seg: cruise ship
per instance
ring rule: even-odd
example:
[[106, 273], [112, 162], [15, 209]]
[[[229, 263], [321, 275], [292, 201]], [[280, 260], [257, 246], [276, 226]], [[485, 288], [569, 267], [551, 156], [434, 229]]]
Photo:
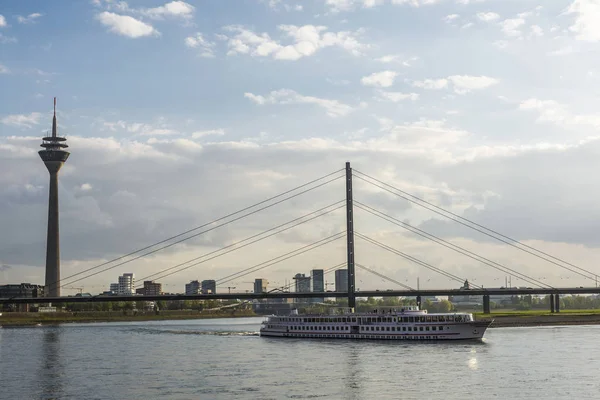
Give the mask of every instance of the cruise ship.
[[353, 313], [349, 308], [332, 308], [330, 315], [318, 314], [299, 315], [296, 309], [289, 316], [268, 316], [261, 326], [260, 335], [269, 337], [309, 338], [354, 339], [400, 340], [475, 340], [482, 339], [485, 331], [494, 320], [487, 320], [475, 321], [471, 313], [429, 313], [425, 310], [420, 310], [416, 305], [392, 308], [380, 308], [371, 312]]

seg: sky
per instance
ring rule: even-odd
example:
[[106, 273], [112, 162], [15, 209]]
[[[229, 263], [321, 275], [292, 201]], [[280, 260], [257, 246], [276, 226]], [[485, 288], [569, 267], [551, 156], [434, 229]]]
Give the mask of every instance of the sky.
[[[339, 179], [280, 204], [132, 262], [93, 269], [106, 271], [74, 283], [67, 277], [201, 225], [340, 169], [348, 162], [357, 170], [572, 264], [600, 275], [596, 261], [600, 251], [600, 183], [596, 177], [600, 148], [600, 113], [596, 108], [600, 85], [600, 0], [329, 0], [63, 1], [59, 2], [6, 0], [0, 6], [0, 169], [0, 283], [43, 283], [48, 199], [48, 174], [37, 154], [42, 137], [51, 129], [53, 97], [57, 97], [58, 131], [67, 138], [70, 156], [59, 177], [63, 293], [102, 292], [124, 272], [133, 272], [138, 280], [229, 245], [344, 199], [344, 179]], [[552, 286], [595, 286], [594, 281], [471, 230], [356, 178], [353, 193], [355, 200]], [[181, 292], [189, 280], [219, 279], [345, 230], [344, 209], [340, 209], [261, 241], [158, 280], [167, 292]], [[508, 275], [423, 238], [357, 208], [354, 229], [368, 237], [484, 287], [503, 286]], [[356, 262], [414, 288], [456, 288], [461, 284], [357, 237]], [[345, 261], [345, 243], [343, 239], [221, 285], [218, 289], [251, 290], [253, 278], [268, 278], [271, 287], [288, 283], [296, 273], [310, 274], [312, 268], [327, 269]], [[358, 289], [392, 289], [400, 286], [358, 269]], [[533, 286], [514, 276], [512, 286]]]

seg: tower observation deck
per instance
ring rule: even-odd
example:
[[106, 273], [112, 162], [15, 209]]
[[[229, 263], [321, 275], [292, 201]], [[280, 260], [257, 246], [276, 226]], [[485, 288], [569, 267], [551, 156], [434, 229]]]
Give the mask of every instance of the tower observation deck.
[[45, 286], [45, 295], [48, 297], [56, 297], [60, 296], [60, 258], [59, 225], [58, 188], [58, 173], [63, 164], [69, 158], [70, 153], [64, 149], [68, 148], [66, 138], [57, 136], [56, 105], [56, 98], [54, 98], [54, 113], [52, 127], [52, 135], [43, 137], [41, 146], [44, 149], [39, 151], [39, 155], [50, 173], [49, 194], [48, 223], [46, 257]]

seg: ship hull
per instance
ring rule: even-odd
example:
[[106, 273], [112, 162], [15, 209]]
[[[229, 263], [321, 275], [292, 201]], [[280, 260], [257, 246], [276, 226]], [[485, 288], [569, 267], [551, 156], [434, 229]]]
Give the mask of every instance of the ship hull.
[[[345, 333], [314, 331], [304, 331], [298, 332], [290, 331], [289, 327], [280, 327], [273, 329], [263, 327], [260, 331], [260, 335], [266, 337], [291, 338], [343, 339], [382, 340], [395, 340], [408, 341], [412, 340], [427, 341], [454, 340], [481, 340], [492, 321], [475, 321], [469, 322], [443, 325], [444, 329], [441, 331], [401, 331], [370, 331], [367, 333]], [[404, 326], [400, 325], [397, 327], [401, 328]]]

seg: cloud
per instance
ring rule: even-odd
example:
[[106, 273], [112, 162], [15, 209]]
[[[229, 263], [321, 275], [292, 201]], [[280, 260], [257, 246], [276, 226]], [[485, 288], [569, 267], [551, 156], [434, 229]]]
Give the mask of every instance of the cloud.
[[419, 97], [419, 94], [415, 93], [390, 92], [386, 91], [380, 91], [379, 93], [381, 97], [382, 97], [393, 102], [398, 102], [406, 100], [416, 101]]
[[574, 23], [569, 29], [576, 34], [576, 39], [591, 42], [596, 42], [600, 40], [600, 2], [597, 0], [574, 0], [567, 10], [567, 13], [576, 15]]
[[136, 38], [148, 36], [157, 36], [161, 34], [150, 25], [145, 23], [130, 16], [126, 16], [105, 11], [96, 15], [96, 18], [101, 23], [109, 28], [109, 31], [120, 35], [132, 38]]
[[6, 125], [15, 126], [21, 128], [31, 128], [35, 125], [39, 124], [40, 119], [42, 116], [42, 114], [37, 112], [33, 112], [28, 115], [20, 114], [10, 115], [3, 117], [0, 121], [1, 122]]
[[141, 9], [137, 12], [152, 19], [162, 19], [166, 17], [173, 17], [187, 19], [191, 19], [195, 11], [195, 7], [186, 2], [180, 1], [172, 1], [165, 4], [165, 5], [153, 8]]
[[6, 74], [10, 73], [10, 69], [2, 64], [0, 64], [0, 74]]
[[353, 109], [352, 107], [336, 100], [325, 99], [311, 96], [303, 96], [290, 89], [279, 89], [281, 90], [272, 91], [266, 96], [257, 95], [250, 93], [245, 93], [244, 96], [259, 105], [272, 104], [312, 104], [317, 105], [325, 109], [327, 114], [331, 117], [335, 117], [344, 116], [350, 113]]
[[17, 41], [18, 40], [14, 37], [11, 37], [3, 35], [4, 34], [0, 33], [0, 43], [4, 44], [9, 43], [16, 43]]
[[507, 19], [501, 22], [500, 24], [502, 32], [507, 36], [512, 37], [517, 37], [521, 35], [520, 29], [525, 23], [525, 18], [513, 18], [511, 19]]
[[400, 64], [407, 67], [410, 67], [414, 61], [418, 60], [418, 57], [414, 56], [410, 57], [407, 59], [405, 59], [398, 55], [386, 55], [375, 59], [375, 61], [383, 63], [395, 63]]
[[485, 76], [454, 75], [446, 78], [434, 79], [427, 79], [420, 81], [415, 81], [411, 84], [416, 87], [420, 87], [425, 89], [436, 90], [444, 89], [448, 87], [452, 84], [454, 91], [459, 94], [464, 94], [474, 90], [479, 90], [487, 88], [497, 84], [499, 82], [497, 79]]
[[542, 100], [535, 98], [531, 98], [521, 102], [519, 105], [519, 110], [526, 111], [536, 111], [539, 113], [538, 122], [546, 122], [555, 124], [566, 128], [571, 127], [575, 128], [583, 126], [588, 126], [596, 129], [600, 127], [600, 115], [596, 115], [574, 114], [568, 110], [567, 106], [556, 101], [552, 100]]
[[23, 24], [31, 24], [37, 22], [37, 19], [43, 16], [43, 14], [39, 13], [32, 13], [25, 17], [18, 15], [16, 17], [18, 23]]
[[454, 85], [454, 89], [456, 93], [462, 94], [467, 93], [473, 90], [479, 90], [487, 88], [492, 86], [498, 84], [499, 81], [497, 79], [485, 76], [454, 75], [447, 78]]
[[149, 136], [154, 136], [173, 135], [178, 133], [178, 131], [168, 128], [165, 123], [160, 122], [156, 125], [144, 123], [131, 123], [120, 120], [114, 122], [102, 121], [102, 127], [113, 132], [121, 131], [138, 135]]
[[397, 75], [397, 72], [388, 70], [372, 74], [364, 77], [361, 79], [361, 83], [366, 86], [384, 87], [388, 87], [392, 86]]
[[437, 90], [446, 88], [448, 85], [448, 81], [449, 80], [441, 78], [443, 79], [427, 79], [420, 81], [414, 81], [413, 84], [414, 87], [418, 87], [426, 89], [430, 89]]
[[193, 132], [191, 136], [195, 139], [213, 135], [220, 136], [226, 135], [225, 134], [225, 130], [220, 128], [221, 129], [216, 129], [200, 131]]
[[0, 27], [6, 27], [7, 25], [6, 18], [2, 15], [0, 13]]
[[414, 7], [418, 7], [426, 5], [431, 5], [439, 3], [442, 0], [325, 0], [326, 7], [327, 5], [330, 11], [335, 13], [339, 12], [355, 10], [357, 8], [372, 8], [386, 3], [387, 2], [394, 5], [408, 5]]
[[241, 26], [226, 26], [225, 30], [235, 34], [228, 38], [228, 55], [247, 54], [256, 57], [271, 57], [277, 60], [295, 60], [315, 54], [318, 50], [329, 47], [339, 47], [355, 55], [360, 55], [368, 46], [359, 42], [354, 33], [342, 31], [338, 32], [328, 32], [326, 27], [322, 26], [306, 25], [300, 27], [292, 25], [281, 25], [277, 28], [283, 32], [285, 37], [291, 39], [292, 44], [284, 45], [270, 37], [268, 33], [257, 34], [252, 31]]
[[214, 52], [214, 48], [216, 44], [205, 39], [202, 33], [198, 32], [194, 36], [190, 36], [185, 39], [185, 43], [187, 47], [198, 49], [201, 56], [204, 57], [211, 58], [215, 56]]
[[460, 15], [458, 14], [448, 14], [450, 15], [446, 15], [443, 19], [446, 23], [450, 23], [454, 21], [460, 17]]
[[476, 15], [478, 19], [485, 22], [489, 22], [494, 21], [500, 18], [500, 15], [494, 12], [480, 12], [476, 14]]

